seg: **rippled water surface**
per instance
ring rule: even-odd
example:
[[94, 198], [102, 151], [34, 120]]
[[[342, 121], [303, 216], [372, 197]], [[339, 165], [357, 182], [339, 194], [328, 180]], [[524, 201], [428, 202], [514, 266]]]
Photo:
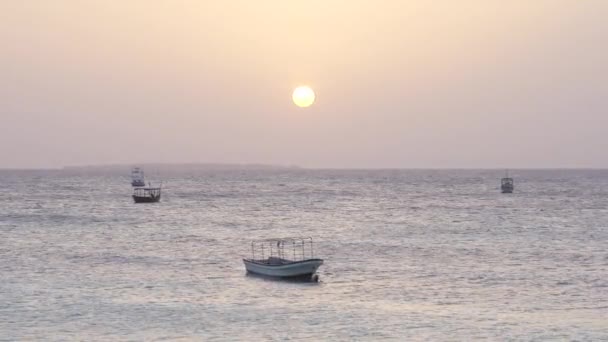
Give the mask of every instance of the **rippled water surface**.
[[[501, 195], [497, 187], [502, 171], [407, 171], [285, 170], [217, 170], [188, 174], [162, 175], [165, 185], [162, 201], [156, 204], [133, 204], [126, 175], [87, 176], [55, 172], [0, 171], [0, 340], [149, 340], [172, 339], [197, 340], [263, 340], [270, 339], [355, 340], [405, 339], [410, 340], [530, 339], [607, 340], [608, 332], [608, 171], [515, 170], [516, 193]], [[250, 239], [294, 235], [313, 236], [317, 255], [326, 261], [319, 271], [321, 283], [280, 282], [246, 276], [241, 258], [248, 256]]]

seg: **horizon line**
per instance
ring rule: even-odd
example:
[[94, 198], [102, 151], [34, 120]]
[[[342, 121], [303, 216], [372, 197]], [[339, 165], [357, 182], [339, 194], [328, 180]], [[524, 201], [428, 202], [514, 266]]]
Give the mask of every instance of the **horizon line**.
[[261, 167], [270, 169], [274, 168], [279, 169], [329, 170], [608, 170], [608, 167], [574, 167], [570, 166], [526, 167], [490, 167], [486, 166], [482, 167], [312, 167], [296, 165], [295, 164], [289, 165], [258, 163], [223, 163], [201, 162], [168, 163], [162, 162], [147, 162], [143, 163], [116, 163], [100, 164], [78, 165], [68, 165], [57, 167], [0, 167], [0, 171], [68, 171], [71, 169], [79, 169], [113, 167], [130, 167], [151, 165], [164, 166], [204, 166], [245, 168], [250, 167]]

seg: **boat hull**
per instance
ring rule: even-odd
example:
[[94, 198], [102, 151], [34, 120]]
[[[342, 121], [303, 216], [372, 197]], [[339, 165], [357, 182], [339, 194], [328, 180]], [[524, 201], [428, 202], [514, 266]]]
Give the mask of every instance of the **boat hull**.
[[132, 196], [135, 203], [150, 203], [159, 202], [160, 198], [160, 196], [154, 197], [148, 197]]
[[243, 259], [247, 272], [259, 275], [278, 278], [297, 278], [299, 279], [312, 278], [316, 271], [323, 263], [323, 259], [308, 259], [306, 260], [273, 265], [250, 259]]

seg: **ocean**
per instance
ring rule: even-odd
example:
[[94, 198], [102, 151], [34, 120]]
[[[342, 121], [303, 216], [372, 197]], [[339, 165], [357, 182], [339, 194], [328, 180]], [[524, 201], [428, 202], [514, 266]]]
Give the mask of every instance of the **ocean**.
[[[498, 187], [504, 170], [330, 170], [241, 168], [150, 175], [152, 181], [164, 181], [161, 203], [133, 204], [128, 169], [123, 173], [92, 174], [62, 171], [0, 171], [0, 340], [84, 340], [88, 341], [165, 340], [227, 341], [298, 340], [348, 341], [353, 340], [568, 340], [587, 341], [608, 340], [608, 170], [510, 170], [515, 182], [514, 194], [501, 194]], [[317, 284], [278, 281], [248, 276], [241, 259], [250, 255], [250, 240], [286, 236], [312, 236], [317, 256], [324, 259]]]

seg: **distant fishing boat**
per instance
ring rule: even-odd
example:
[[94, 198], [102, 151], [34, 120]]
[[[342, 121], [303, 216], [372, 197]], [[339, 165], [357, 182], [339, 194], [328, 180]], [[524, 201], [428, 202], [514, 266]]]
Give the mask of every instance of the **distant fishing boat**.
[[512, 193], [514, 189], [514, 185], [513, 178], [510, 178], [508, 174], [508, 171], [506, 171], [506, 175], [505, 177], [501, 179], [501, 192], [504, 193]]
[[144, 173], [143, 169], [142, 169], [138, 167], [134, 167], [131, 172], [132, 183], [131, 181], [131, 183], [133, 187], [141, 187], [145, 186], [145, 182]]
[[132, 196], [135, 203], [150, 203], [159, 202], [161, 197], [161, 187], [135, 187], [134, 191]]
[[317, 269], [324, 263], [323, 259], [314, 258], [312, 237], [306, 238], [286, 238], [255, 241], [251, 242], [251, 249], [252, 253], [251, 258], [247, 258], [243, 259], [247, 272], [263, 276], [310, 281], [318, 281], [318, 276], [316, 273]]

